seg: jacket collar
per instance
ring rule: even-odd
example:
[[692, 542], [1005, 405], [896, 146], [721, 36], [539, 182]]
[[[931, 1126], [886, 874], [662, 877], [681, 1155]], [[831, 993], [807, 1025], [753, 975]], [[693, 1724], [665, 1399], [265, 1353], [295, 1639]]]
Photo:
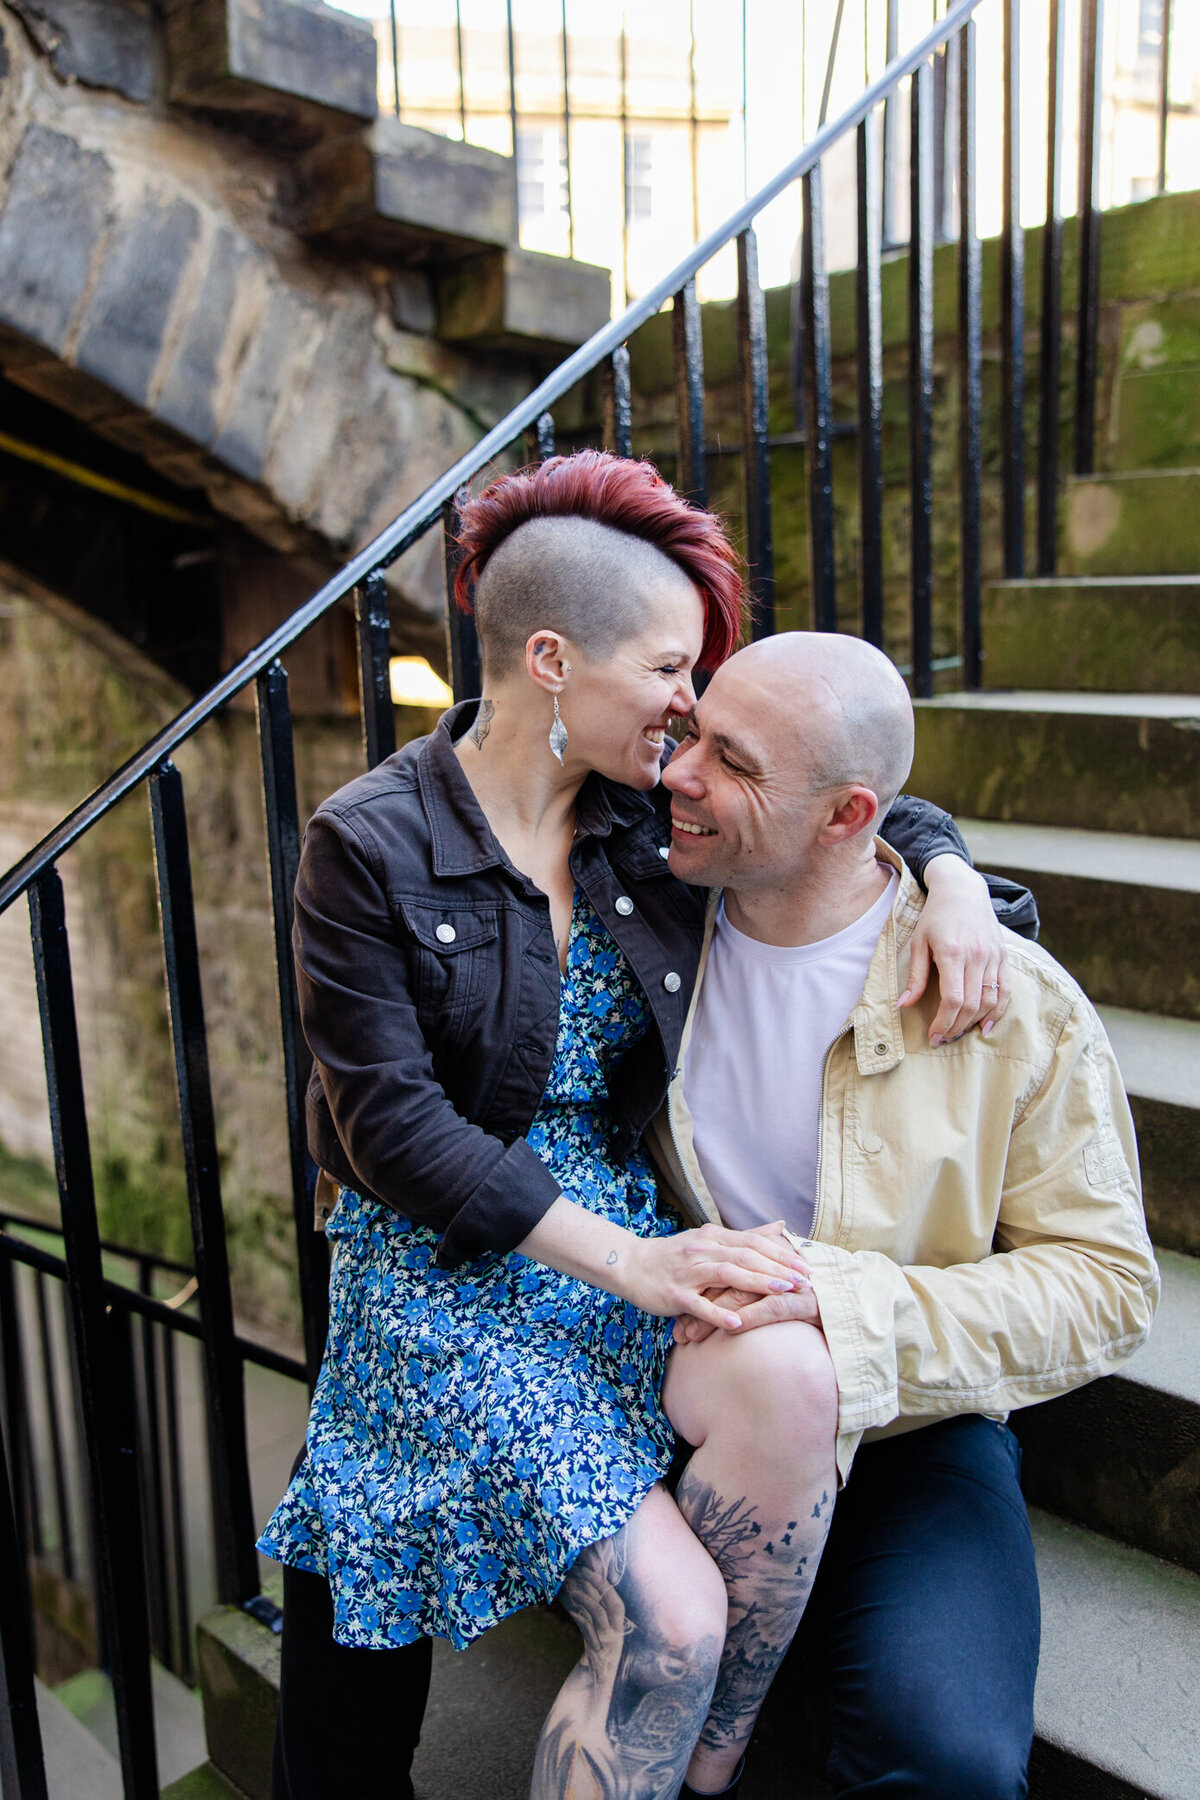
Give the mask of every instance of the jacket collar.
[[[455, 741], [471, 727], [479, 702], [468, 699], [446, 711], [415, 757], [418, 787], [431, 838], [434, 874], [453, 877], [476, 873], [492, 866], [509, 867], [506, 859], [455, 753]], [[594, 773], [585, 780], [576, 803], [577, 829], [580, 836], [607, 837], [614, 828], [627, 828], [653, 816], [654, 809], [649, 794], [632, 790]]]

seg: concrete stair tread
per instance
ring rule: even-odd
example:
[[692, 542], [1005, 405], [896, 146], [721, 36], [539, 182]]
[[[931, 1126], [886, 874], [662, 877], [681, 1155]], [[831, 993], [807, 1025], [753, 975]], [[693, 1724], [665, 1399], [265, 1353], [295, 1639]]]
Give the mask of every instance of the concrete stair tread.
[[1124, 1008], [1101, 1006], [1098, 1010], [1114, 1048], [1128, 1093], [1192, 1110], [1200, 1106], [1200, 1023], [1140, 1013]]
[[957, 823], [980, 867], [1060, 874], [1082, 878], [1200, 893], [1200, 842], [1132, 834], [959, 818]]
[[37, 1707], [50, 1800], [123, 1800], [124, 1791], [118, 1762], [50, 1689], [36, 1680]]
[[1158, 592], [1176, 589], [1193, 594], [1200, 594], [1200, 574], [1183, 574], [1109, 575], [1088, 574], [1084, 575], [1060, 575], [1045, 577], [1021, 577], [985, 582], [986, 591], [1023, 591], [1053, 593], [1074, 590], [1095, 590], [1120, 593], [1124, 591], [1140, 592], [1147, 589]]
[[1200, 720], [1200, 695], [1181, 694], [1013, 690], [957, 691], [914, 701], [919, 714], [923, 710], [1001, 711], [1033, 713], [1087, 714], [1135, 719], [1142, 718]]
[[1043, 1639], [1035, 1708], [1038, 1736], [1157, 1800], [1195, 1800], [1200, 1741], [1200, 1577], [1031, 1508], [1042, 1593]]
[[[206, 1761], [208, 1754], [200, 1695], [155, 1661], [151, 1666], [160, 1783], [172, 1783]], [[118, 1751], [116, 1719], [110, 1678], [102, 1670], [90, 1669], [55, 1688], [54, 1697], [115, 1762]]]
[[1200, 1407], [1200, 1359], [1195, 1352], [1200, 1340], [1200, 1260], [1177, 1252], [1160, 1250], [1157, 1254], [1162, 1278], [1162, 1295], [1159, 1311], [1147, 1343], [1122, 1366], [1121, 1377], [1169, 1393]]
[[1111, 471], [1100, 471], [1086, 475], [1069, 474], [1066, 478], [1067, 487], [1079, 487], [1168, 480], [1172, 478], [1186, 479], [1200, 476], [1200, 469], [1187, 466], [1171, 466], [1163, 468]]

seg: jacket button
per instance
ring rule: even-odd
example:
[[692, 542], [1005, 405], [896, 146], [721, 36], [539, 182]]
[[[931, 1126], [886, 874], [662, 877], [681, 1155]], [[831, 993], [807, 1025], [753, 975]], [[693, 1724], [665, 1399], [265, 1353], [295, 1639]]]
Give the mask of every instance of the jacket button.
[[623, 895], [617, 898], [614, 903], [615, 911], [622, 916], [630, 916], [634, 911], [634, 904], [631, 899]]
[[455, 928], [447, 922], [443, 922], [436, 927], [435, 935], [440, 943], [447, 944], [452, 943], [456, 938], [457, 934]]
[[883, 1147], [883, 1139], [877, 1134], [873, 1132], [866, 1132], [861, 1139], [861, 1146], [864, 1152], [872, 1154], [879, 1152]]
[[661, 858], [665, 860], [669, 858], [670, 852], [670, 846], [664, 845], [659, 847], [658, 852]]
[[663, 979], [663, 987], [669, 993], [673, 994], [679, 991], [681, 984], [681, 978], [678, 973], [671, 971], [666, 974]]
[[888, 1054], [888, 1045], [883, 1042], [879, 1042], [874, 1047], [876, 1055], [881, 1056]]

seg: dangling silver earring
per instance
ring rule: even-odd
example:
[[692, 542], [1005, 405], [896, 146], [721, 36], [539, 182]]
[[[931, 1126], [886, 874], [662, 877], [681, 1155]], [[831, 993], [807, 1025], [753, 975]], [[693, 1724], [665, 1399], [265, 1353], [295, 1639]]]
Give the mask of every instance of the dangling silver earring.
[[557, 691], [554, 696], [554, 718], [549, 734], [549, 746], [553, 754], [562, 765], [563, 754], [568, 744], [568, 734], [560, 715]]

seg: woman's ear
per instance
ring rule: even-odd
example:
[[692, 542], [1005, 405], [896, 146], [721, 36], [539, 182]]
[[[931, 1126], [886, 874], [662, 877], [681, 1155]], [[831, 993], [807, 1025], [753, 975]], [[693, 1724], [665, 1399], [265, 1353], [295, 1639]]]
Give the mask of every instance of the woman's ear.
[[525, 664], [528, 675], [537, 685], [550, 692], [560, 691], [571, 669], [568, 653], [568, 640], [559, 632], [548, 629], [533, 633], [527, 641], [525, 649]]

